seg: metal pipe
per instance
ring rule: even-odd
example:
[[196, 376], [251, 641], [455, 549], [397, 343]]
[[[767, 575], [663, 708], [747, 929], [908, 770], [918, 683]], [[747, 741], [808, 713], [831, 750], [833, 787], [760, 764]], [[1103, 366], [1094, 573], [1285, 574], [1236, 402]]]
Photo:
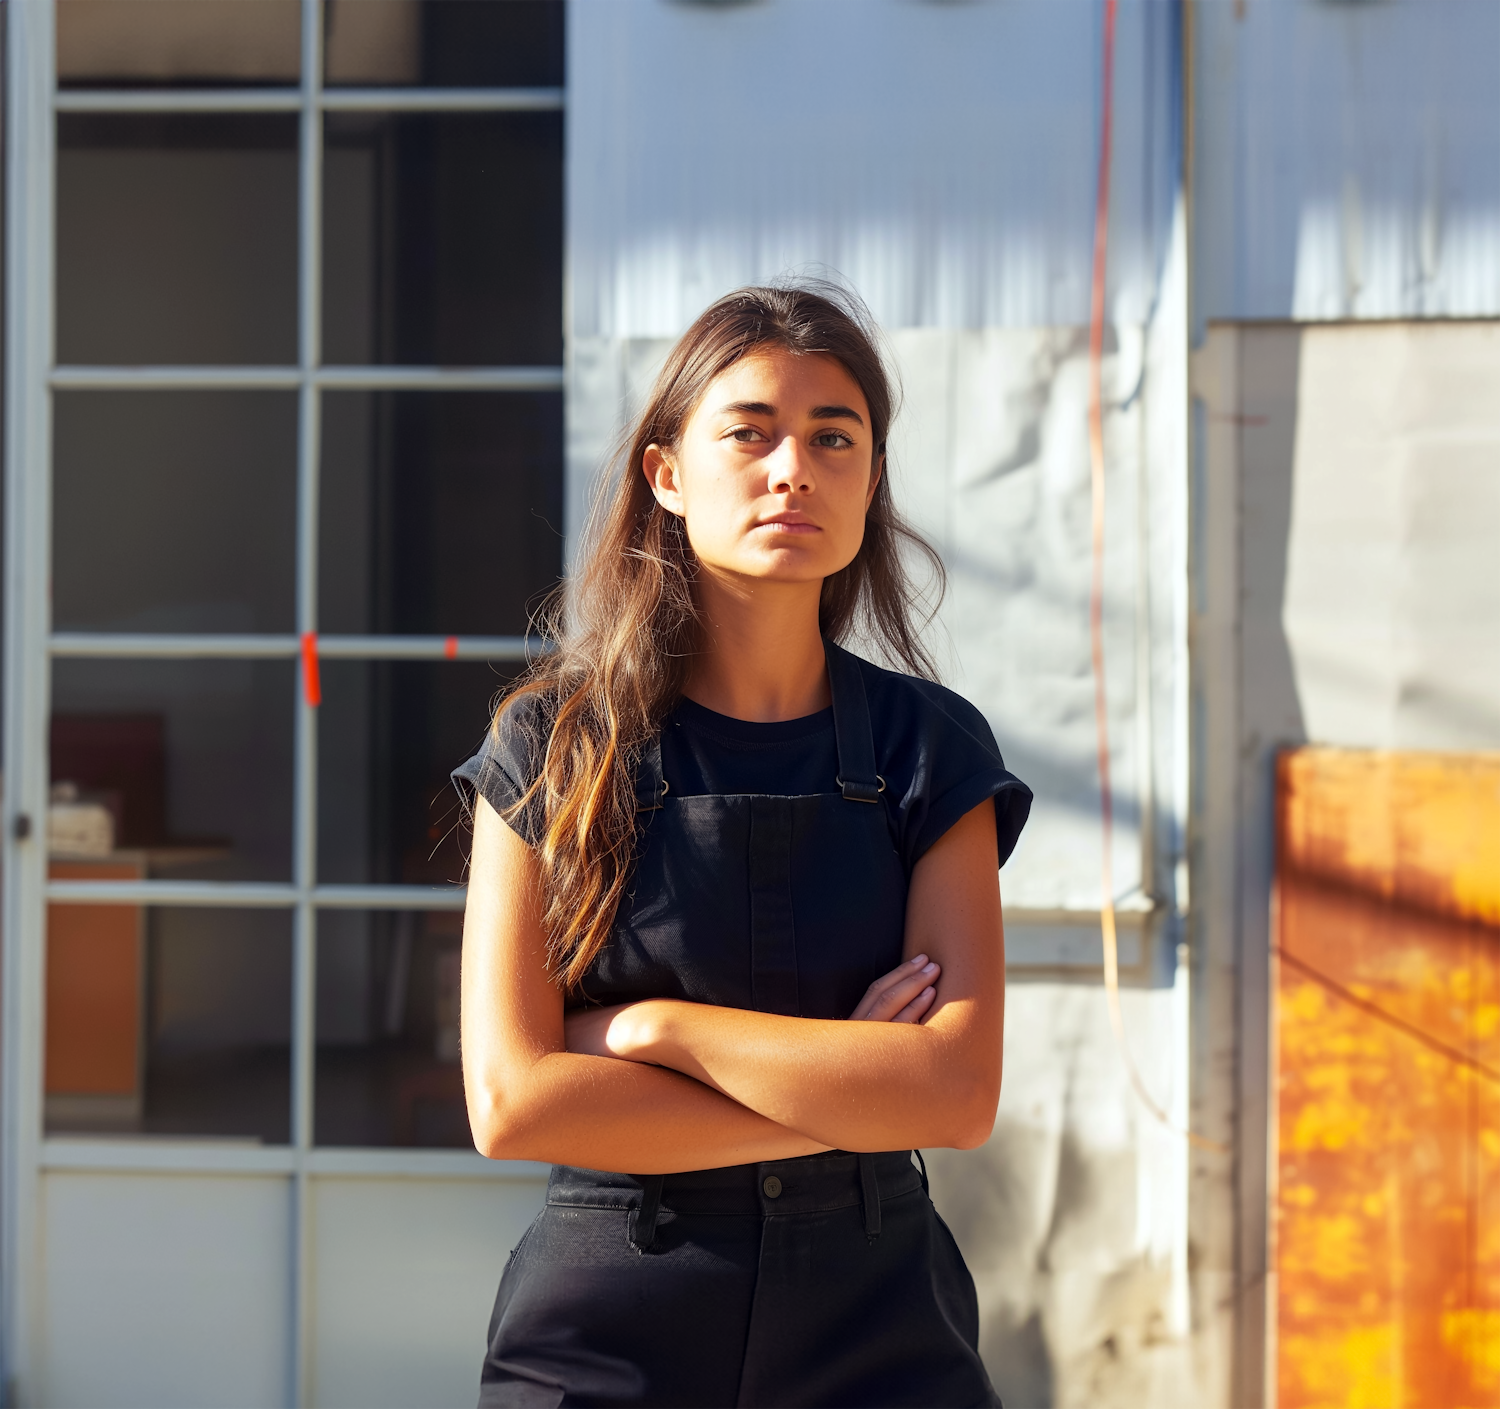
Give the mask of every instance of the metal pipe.
[[319, 369], [314, 378], [319, 386], [328, 389], [373, 390], [427, 390], [540, 391], [561, 390], [564, 384], [564, 368], [548, 366], [460, 367], [368, 366], [330, 366]]
[[471, 88], [352, 88], [321, 90], [308, 98], [303, 88], [243, 88], [225, 89], [71, 89], [58, 91], [52, 103], [57, 112], [114, 113], [257, 113], [302, 111], [306, 102], [313, 110], [372, 112], [492, 112], [555, 111], [564, 108], [564, 89], [551, 87], [477, 89]]
[[44, 888], [47, 903], [94, 905], [133, 905], [157, 907], [234, 908], [294, 908], [302, 903], [315, 909], [363, 909], [387, 911], [463, 910], [466, 900], [466, 886], [367, 885], [324, 885], [303, 889], [290, 882], [237, 882], [134, 879], [130, 880], [49, 880]]
[[[291, 1402], [300, 1408], [311, 1400], [311, 1218], [307, 1165], [314, 1138], [316, 966], [316, 913], [310, 901], [317, 866], [317, 655], [304, 652], [296, 706], [294, 757], [293, 876], [298, 892], [293, 931], [293, 995], [291, 1073], [291, 1138], [296, 1155], [293, 1178]], [[319, 99], [322, 81], [323, 0], [302, 0], [298, 317], [300, 386], [298, 419], [296, 605], [298, 634], [305, 642], [316, 634], [321, 396], [314, 377], [321, 359], [323, 128]]]
[[0, 1377], [8, 1401], [37, 1400], [43, 1310], [39, 1162], [43, 1115], [45, 814], [47, 805], [50, 684], [45, 645], [50, 626], [51, 410], [45, 375], [54, 355], [53, 315], [55, 126], [50, 108], [55, 80], [53, 4], [13, 3], [5, 6], [5, 521], [3, 810], [0, 815], [0, 855], [3, 859], [3, 966], [0, 970], [0, 1270]]
[[444, 89], [348, 88], [325, 90], [320, 97], [323, 111], [396, 112], [505, 112], [558, 111], [564, 108], [564, 90], [559, 87], [535, 87], [531, 88], [458, 88]]
[[193, 390], [223, 389], [246, 390], [296, 390], [309, 383], [316, 388], [345, 390], [522, 391], [562, 390], [565, 371], [560, 367], [537, 366], [450, 368], [446, 367], [340, 366], [314, 368], [243, 366], [72, 366], [59, 367], [50, 372], [49, 385], [56, 390]]
[[150, 113], [295, 112], [301, 109], [301, 93], [294, 88], [184, 89], [143, 89], [63, 89], [54, 94], [53, 107], [58, 112], [111, 113]]
[[[179, 659], [294, 658], [301, 653], [297, 635], [167, 634], [59, 632], [49, 637], [47, 649], [54, 658], [141, 659]], [[317, 637], [316, 647], [319, 658], [366, 660], [444, 660], [524, 661], [552, 650], [552, 644], [544, 639], [515, 636], [478, 637], [339, 635]]]
[[287, 883], [143, 880], [48, 880], [45, 890], [47, 902], [63, 904], [121, 904], [174, 907], [233, 908], [291, 908], [297, 904], [301, 894], [296, 886]]
[[301, 374], [296, 367], [228, 366], [177, 367], [163, 366], [75, 366], [55, 367], [47, 380], [54, 390], [107, 390], [296, 389], [301, 383]]

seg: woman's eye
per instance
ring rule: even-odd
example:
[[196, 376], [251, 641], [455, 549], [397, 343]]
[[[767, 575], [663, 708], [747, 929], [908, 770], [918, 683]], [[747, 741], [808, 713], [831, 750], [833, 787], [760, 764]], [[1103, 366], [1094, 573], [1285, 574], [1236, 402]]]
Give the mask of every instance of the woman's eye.
[[758, 439], [765, 439], [755, 427], [737, 427], [730, 432], [731, 437], [741, 443], [750, 443]]
[[817, 434], [814, 438], [813, 444], [821, 448], [842, 448], [853, 444], [852, 439], [843, 432], [835, 431], [825, 431]]

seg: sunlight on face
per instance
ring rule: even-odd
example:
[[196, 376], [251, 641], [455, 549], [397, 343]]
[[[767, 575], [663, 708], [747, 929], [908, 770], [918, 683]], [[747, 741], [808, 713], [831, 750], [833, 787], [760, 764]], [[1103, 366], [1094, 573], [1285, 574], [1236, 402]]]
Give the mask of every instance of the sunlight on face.
[[865, 395], [843, 365], [832, 357], [768, 349], [745, 356], [709, 384], [673, 453], [652, 444], [645, 453], [643, 468], [659, 503], [684, 519], [689, 541], [704, 569], [733, 577], [785, 582], [817, 582], [849, 565], [863, 541], [865, 517], [880, 472]]

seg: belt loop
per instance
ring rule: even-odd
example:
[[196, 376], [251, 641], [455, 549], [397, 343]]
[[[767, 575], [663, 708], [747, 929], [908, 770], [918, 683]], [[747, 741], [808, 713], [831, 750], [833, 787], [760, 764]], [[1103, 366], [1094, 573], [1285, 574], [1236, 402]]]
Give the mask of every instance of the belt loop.
[[930, 1197], [928, 1176], [923, 1156], [920, 1150], [915, 1149], [911, 1152], [915, 1157], [920, 1167], [920, 1174], [922, 1187], [924, 1195]]
[[881, 1234], [881, 1205], [874, 1154], [862, 1153], [858, 1155], [866, 1236], [871, 1242]]
[[630, 1217], [628, 1236], [629, 1242], [639, 1252], [644, 1253], [653, 1245], [661, 1200], [664, 1176], [660, 1174], [640, 1176], [641, 1190], [641, 1201], [639, 1207]]

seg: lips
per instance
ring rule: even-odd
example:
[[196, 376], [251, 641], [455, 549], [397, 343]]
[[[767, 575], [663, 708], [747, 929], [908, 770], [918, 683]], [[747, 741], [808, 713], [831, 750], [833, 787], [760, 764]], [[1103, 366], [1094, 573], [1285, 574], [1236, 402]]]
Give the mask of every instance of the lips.
[[755, 527], [769, 529], [775, 533], [804, 534], [814, 534], [822, 531], [820, 527], [798, 512], [788, 512], [760, 521]]

